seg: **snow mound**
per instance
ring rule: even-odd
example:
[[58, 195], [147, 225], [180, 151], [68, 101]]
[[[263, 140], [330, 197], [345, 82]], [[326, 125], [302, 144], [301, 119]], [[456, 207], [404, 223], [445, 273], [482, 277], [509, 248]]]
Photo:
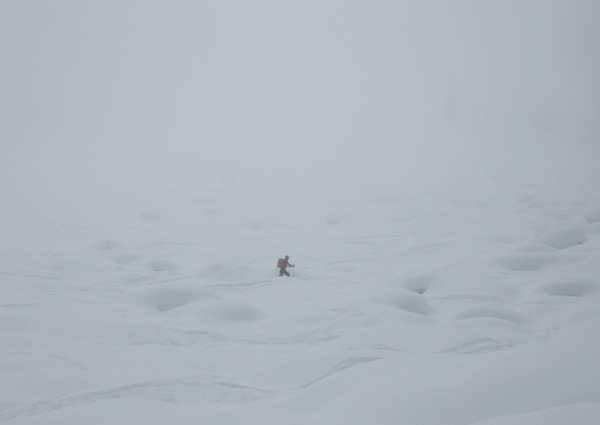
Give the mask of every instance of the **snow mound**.
[[596, 209], [591, 209], [587, 211], [583, 214], [588, 223], [592, 224], [600, 222], [600, 208], [594, 208]]
[[431, 312], [431, 307], [427, 301], [420, 295], [416, 293], [406, 291], [408, 292], [396, 293], [390, 294], [386, 299], [386, 303], [401, 310], [411, 313], [415, 313], [421, 315], [426, 315]]
[[164, 272], [175, 271], [179, 270], [179, 266], [175, 263], [171, 261], [167, 260], [153, 260], [148, 263], [148, 267], [153, 271], [160, 272]]
[[[407, 354], [364, 364], [328, 377], [312, 385], [299, 397], [291, 398], [289, 406], [296, 409], [310, 409], [316, 411], [307, 424], [331, 424], [360, 425], [368, 423], [390, 424], [403, 423], [419, 425], [444, 424], [471, 424], [495, 417], [512, 415], [570, 404], [594, 402], [598, 387], [596, 377], [589, 372], [596, 367], [600, 346], [588, 337], [579, 335], [566, 340], [550, 341], [529, 347], [529, 351], [518, 348], [495, 351], [487, 355], [451, 356], [440, 358], [440, 354]], [[585, 413], [592, 414], [598, 424], [597, 407], [592, 405]], [[324, 405], [322, 401], [335, 389], [337, 396]], [[564, 422], [541, 422], [556, 424], [571, 424], [580, 422], [568, 420]], [[444, 381], [439, 379], [443, 374], [449, 378]], [[467, 372], [464, 368], [465, 364], [470, 366]], [[309, 392], [314, 396], [308, 399]]]
[[555, 262], [553, 258], [547, 255], [530, 253], [527, 254], [515, 254], [509, 255], [499, 260], [498, 259], [498, 264], [502, 267], [510, 271], [538, 271], [543, 269]]
[[127, 265], [131, 265], [139, 260], [139, 256], [132, 254], [119, 254], [112, 257], [113, 261], [118, 264], [123, 266]]
[[573, 278], [557, 280], [543, 285], [539, 288], [539, 292], [555, 296], [561, 296], [582, 297], [589, 294], [599, 292], [600, 290], [600, 283], [592, 279], [575, 277]]
[[408, 278], [401, 282], [401, 286], [409, 290], [419, 294], [424, 294], [431, 286], [435, 282], [435, 277], [431, 275], [416, 275]]
[[565, 227], [551, 230], [543, 234], [536, 239], [536, 242], [550, 246], [557, 249], [566, 249], [587, 242], [588, 238], [584, 230], [579, 227]]
[[558, 424], [597, 425], [600, 417], [600, 403], [596, 402], [584, 403], [571, 404], [529, 412], [496, 418], [474, 423], [473, 425], [541, 425]]
[[523, 244], [518, 246], [513, 250], [516, 252], [553, 252], [554, 250], [552, 247], [542, 243], [526, 243], [528, 244]]
[[[163, 425], [167, 423], [178, 423], [201, 422], [209, 416], [211, 425], [223, 425], [240, 424], [249, 420], [248, 416], [219, 406], [215, 407], [202, 403], [184, 406], [169, 401], [167, 397], [163, 400], [134, 399], [122, 396], [118, 387], [107, 391], [80, 395], [81, 404], [60, 409], [40, 405], [38, 409], [47, 409], [46, 413], [42, 415], [32, 415], [12, 420], [10, 424], [21, 425], [76, 424], [100, 425], [104, 424], [115, 423], [115, 418], [136, 418], [136, 423], [147, 425]], [[57, 399], [56, 404], [60, 406], [74, 402], [72, 398]], [[168, 386], [168, 382], [157, 381], [149, 383], [148, 387]], [[137, 391], [142, 392], [146, 389], [142, 387]], [[110, 401], [110, 407], [107, 406]]]
[[586, 230], [588, 233], [595, 234], [600, 234], [600, 222], [597, 222], [586, 226]]
[[227, 281], [236, 280], [243, 278], [245, 274], [242, 270], [237, 267], [226, 264], [220, 263], [216, 263], [218, 264], [213, 264], [207, 267], [201, 272], [199, 276], [204, 279], [211, 280]]
[[284, 358], [272, 363], [269, 369], [262, 371], [252, 378], [251, 385], [262, 389], [273, 390], [281, 390], [289, 388], [295, 388], [304, 387], [336, 373], [368, 362], [379, 360], [379, 357], [349, 357], [348, 354], [330, 350], [332, 351], [321, 351], [318, 353], [291, 353]]
[[499, 319], [523, 326], [528, 324], [530, 320], [527, 316], [512, 310], [507, 309], [477, 308], [471, 308], [473, 309], [468, 309], [456, 315], [456, 320], [460, 320], [484, 318], [490, 318]]
[[200, 314], [206, 319], [209, 319], [220, 322], [252, 322], [260, 319], [264, 316], [262, 311], [256, 307], [247, 303], [236, 301], [220, 301], [210, 303], [204, 306]]
[[201, 300], [213, 299], [212, 295], [205, 290], [186, 284], [161, 284], [149, 289], [144, 289], [132, 292], [128, 295], [121, 298], [121, 302], [127, 302], [134, 305], [139, 305], [162, 312], [166, 312], [183, 307]]

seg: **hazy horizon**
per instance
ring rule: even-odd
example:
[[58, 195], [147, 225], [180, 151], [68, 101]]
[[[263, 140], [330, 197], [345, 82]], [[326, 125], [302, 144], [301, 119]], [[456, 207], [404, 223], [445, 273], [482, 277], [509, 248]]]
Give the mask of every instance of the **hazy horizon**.
[[419, 191], [444, 183], [487, 177], [503, 169], [515, 177], [524, 172], [540, 179], [591, 181], [599, 153], [600, 57], [597, 53], [599, 4], [593, 1], [461, 2], [205, 2], [104, 2], [97, 4], [65, 2], [9, 2], [0, 5], [2, 68], [2, 178], [6, 200], [103, 198], [118, 208], [120, 200], [113, 193], [156, 195], [178, 189], [194, 192], [225, 181], [247, 193], [304, 192], [311, 203], [331, 192], [380, 188]]

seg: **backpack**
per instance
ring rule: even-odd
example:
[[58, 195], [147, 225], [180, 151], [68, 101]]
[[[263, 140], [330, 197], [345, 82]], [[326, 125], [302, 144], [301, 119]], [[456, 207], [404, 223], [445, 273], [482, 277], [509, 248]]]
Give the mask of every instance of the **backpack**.
[[279, 258], [277, 263], [277, 267], [279, 268], [283, 268], [285, 265], [285, 260], [281, 258]]

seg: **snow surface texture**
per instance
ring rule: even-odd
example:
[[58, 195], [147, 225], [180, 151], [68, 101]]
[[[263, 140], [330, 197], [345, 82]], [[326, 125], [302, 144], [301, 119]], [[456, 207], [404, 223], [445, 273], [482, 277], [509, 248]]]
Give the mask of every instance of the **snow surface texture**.
[[[94, 2], [0, 1], [0, 425], [600, 425], [600, 126], [600, 54], [600, 2], [592, 0], [460, 1], [155, 1], [106, 0]], [[295, 265], [294, 278], [277, 277], [276, 260], [287, 254]]]
[[[125, 229], [91, 229], [23, 217], [3, 222], [3, 232], [35, 233], [39, 247], [4, 246], [0, 319], [2, 326], [0, 422], [10, 424], [101, 424], [122, 422], [153, 424], [201, 422], [215, 424], [396, 424], [595, 424], [600, 418], [600, 345], [597, 335], [600, 318], [600, 235], [592, 230], [598, 216], [592, 200], [573, 202], [496, 199], [493, 204], [445, 196], [375, 200], [340, 214], [334, 224], [326, 213], [321, 220], [289, 228], [276, 224], [244, 225], [244, 214], [205, 214], [218, 237], [234, 224], [238, 239], [228, 242], [203, 236], [203, 226], [189, 227], [188, 220], [199, 217], [197, 200], [151, 217], [144, 211]], [[296, 278], [276, 278], [276, 259], [288, 253], [297, 265]], [[99, 239], [98, 232], [115, 238]]]

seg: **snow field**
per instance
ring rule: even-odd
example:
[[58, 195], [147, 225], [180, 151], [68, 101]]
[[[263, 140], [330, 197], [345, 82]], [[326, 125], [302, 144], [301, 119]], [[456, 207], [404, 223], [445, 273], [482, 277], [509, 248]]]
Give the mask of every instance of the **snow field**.
[[[469, 197], [423, 198], [372, 200], [341, 213], [326, 212], [297, 220], [290, 226], [247, 218], [243, 212], [227, 210], [218, 199], [203, 202], [198, 216], [198, 202], [181, 200], [176, 211], [142, 212], [128, 218], [124, 231], [88, 227], [84, 221], [67, 224], [40, 217], [32, 225], [22, 216], [2, 226], [27, 230], [31, 238], [4, 244], [2, 269], [3, 297], [0, 307], [3, 347], [0, 353], [0, 421], [7, 424], [114, 423], [117, 417], [148, 424], [207, 420], [212, 423], [366, 424], [474, 424], [567, 423], [564, 418], [598, 419], [600, 393], [598, 323], [600, 235], [595, 231], [599, 211], [587, 202], [550, 202], [539, 208], [536, 196], [478, 202]], [[286, 253], [297, 266], [295, 278], [276, 278], [275, 260]]]

